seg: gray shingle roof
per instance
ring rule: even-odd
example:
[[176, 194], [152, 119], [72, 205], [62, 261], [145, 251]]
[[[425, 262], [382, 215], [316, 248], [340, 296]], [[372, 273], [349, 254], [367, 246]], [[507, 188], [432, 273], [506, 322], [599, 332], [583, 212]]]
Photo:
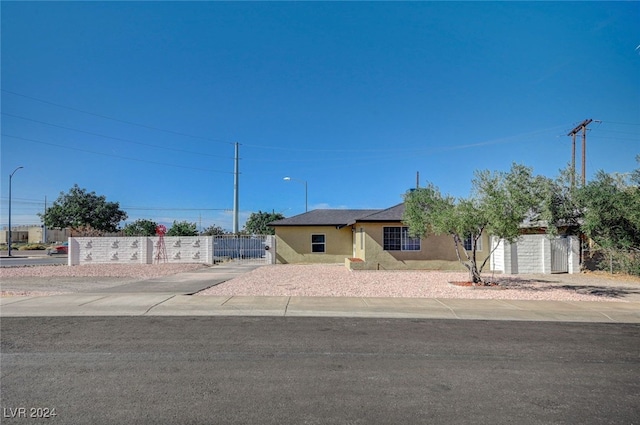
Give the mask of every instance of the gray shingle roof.
[[398, 222], [402, 221], [402, 217], [405, 208], [404, 203], [385, 209], [320, 209], [314, 210], [298, 215], [269, 223], [269, 226], [320, 226], [324, 225], [339, 226], [344, 226], [351, 225], [357, 222], [388, 222], [386, 221]]
[[382, 210], [346, 209], [317, 209], [298, 215], [269, 223], [270, 226], [302, 226], [327, 225], [342, 226], [352, 224], [361, 217], [367, 216]]
[[405, 209], [405, 205], [406, 204], [402, 203], [389, 208], [388, 208], [361, 218], [357, 221], [366, 222], [385, 222], [387, 221], [398, 222], [402, 221], [403, 216]]

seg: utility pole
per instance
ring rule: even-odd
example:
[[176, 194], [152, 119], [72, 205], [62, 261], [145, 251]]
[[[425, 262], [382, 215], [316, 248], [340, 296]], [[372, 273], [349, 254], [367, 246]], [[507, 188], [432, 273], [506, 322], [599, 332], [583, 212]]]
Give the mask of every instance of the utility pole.
[[43, 218], [42, 236], [43, 242], [45, 245], [47, 242], [47, 228], [45, 223], [44, 225], [44, 217], [46, 216], [47, 208], [47, 196], [45, 195], [44, 213]]
[[11, 257], [12, 255], [12, 233], [11, 212], [12, 187], [12, 178], [15, 173], [20, 169], [25, 168], [22, 166], [18, 166], [9, 176], [9, 182], [8, 217], [8, 256]]
[[236, 142], [235, 145], [234, 170], [234, 192], [233, 215], [233, 234], [237, 236], [239, 232], [238, 227], [238, 220], [239, 214], [238, 210], [239, 206], [239, 195], [238, 191], [239, 179], [238, 173], [239, 175], [239, 143]]
[[582, 130], [582, 186], [584, 187], [586, 184], [586, 134], [587, 126], [594, 120], [590, 119], [586, 119], [567, 134], [568, 136], [572, 136], [572, 162], [571, 169], [572, 175], [571, 177], [572, 181], [571, 183], [573, 188], [575, 185], [575, 167], [576, 135]]

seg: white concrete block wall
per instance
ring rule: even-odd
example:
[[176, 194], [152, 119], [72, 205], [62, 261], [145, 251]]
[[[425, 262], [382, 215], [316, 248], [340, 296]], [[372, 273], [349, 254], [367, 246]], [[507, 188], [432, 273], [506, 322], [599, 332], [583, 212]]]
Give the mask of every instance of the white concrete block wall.
[[552, 272], [552, 265], [551, 242], [547, 235], [534, 235], [540, 238], [541, 242], [541, 253], [540, 264], [542, 265], [542, 269], [541, 273], [546, 273], [548, 274]]
[[505, 268], [505, 244], [504, 240], [492, 237], [492, 245], [491, 247], [492, 251], [490, 263], [491, 267], [491, 270], [496, 271], [504, 272]]
[[[520, 237], [515, 245], [517, 252], [517, 270], [511, 272], [514, 273], [521, 273], [525, 274], [532, 273], [541, 273], [550, 272], [550, 258], [548, 259], [549, 263], [548, 267], [545, 266], [545, 260], [544, 256], [546, 251], [545, 244], [549, 242], [546, 235], [526, 235], [521, 237]], [[548, 248], [549, 252], [550, 255], [550, 248]]]
[[275, 235], [268, 235], [265, 241], [266, 251], [265, 256], [266, 254], [266, 260], [267, 264], [276, 264], [276, 239]]
[[68, 238], [68, 266], [74, 266], [80, 264], [80, 260], [79, 243], [76, 238]]
[[[164, 237], [165, 248], [167, 256], [167, 263], [212, 263], [212, 238], [204, 236], [195, 236], [191, 237], [183, 236], [178, 237]], [[153, 250], [152, 262], [157, 262], [159, 237], [152, 237]]]
[[[69, 248], [68, 265], [94, 264], [152, 264], [156, 262], [159, 237], [79, 237], [77, 238], [69, 238]], [[194, 237], [164, 237], [167, 258], [167, 263], [213, 263], [213, 238], [204, 236]]]
[[573, 235], [572, 236], [568, 236], [569, 240], [569, 248], [568, 269], [568, 273], [572, 274], [575, 273], [580, 273], [581, 266], [580, 259], [580, 237]]
[[[522, 235], [515, 244], [510, 244], [502, 240], [498, 244], [498, 246], [492, 255], [492, 270], [496, 271], [500, 271], [506, 274], [537, 274], [542, 273], [547, 274], [551, 273], [551, 242], [549, 238], [546, 234], [541, 234], [537, 235]], [[580, 273], [580, 242], [578, 236], [568, 236], [569, 242], [568, 273]]]
[[80, 237], [78, 238], [70, 238], [70, 254], [77, 258], [78, 264], [143, 264], [147, 262], [147, 253], [148, 247], [146, 241], [147, 237]]

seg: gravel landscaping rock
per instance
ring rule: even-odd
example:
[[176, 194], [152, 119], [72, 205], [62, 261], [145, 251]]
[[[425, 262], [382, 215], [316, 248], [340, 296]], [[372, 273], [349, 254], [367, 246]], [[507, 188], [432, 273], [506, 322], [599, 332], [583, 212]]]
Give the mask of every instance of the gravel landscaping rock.
[[[449, 283], [468, 280], [468, 274], [463, 272], [433, 271], [349, 271], [342, 264], [330, 265], [278, 265], [264, 266], [196, 294], [200, 296], [213, 295], [238, 296], [306, 296], [329, 297], [396, 297], [531, 300], [588, 301], [640, 301], [640, 278], [613, 276], [602, 273], [535, 275], [487, 275], [483, 277], [499, 284], [491, 287], [460, 287]], [[76, 292], [109, 287], [200, 269], [209, 266], [200, 264], [103, 265], [15, 267], [0, 268], [0, 296], [25, 295], [37, 296]]]
[[70, 267], [65, 265], [55, 266], [40, 266], [4, 267], [0, 268], [0, 296], [30, 296], [53, 295], [65, 293], [73, 293], [90, 289], [98, 289], [117, 286], [129, 283], [196, 270], [208, 266], [200, 264], [129, 264], [125, 265], [103, 264], [93, 264]]
[[349, 271], [342, 265], [274, 265], [257, 269], [199, 293], [197, 295], [278, 296], [371, 297], [401, 297], [532, 300], [597, 301], [619, 301], [640, 300], [640, 279], [612, 279], [596, 275], [494, 275], [483, 276], [498, 283], [499, 287], [459, 287], [448, 283], [468, 280], [468, 274], [463, 272], [427, 271]]

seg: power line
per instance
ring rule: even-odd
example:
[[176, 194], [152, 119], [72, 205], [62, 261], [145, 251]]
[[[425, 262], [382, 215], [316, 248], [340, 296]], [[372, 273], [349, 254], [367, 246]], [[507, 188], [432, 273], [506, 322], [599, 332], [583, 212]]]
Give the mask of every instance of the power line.
[[32, 122], [43, 124], [54, 127], [77, 132], [114, 140], [116, 140], [139, 145], [156, 148], [196, 155], [214, 157], [226, 159], [234, 159], [232, 158], [219, 155], [215, 155], [201, 152], [197, 152], [157, 145], [135, 141], [127, 139], [110, 136], [69, 127], [59, 125], [12, 114], [4, 112], [1, 112], [2, 115], [8, 116]]
[[[231, 211], [231, 208], [201, 208], [195, 207], [191, 208], [169, 207], [164, 207], [152, 206], [148, 207], [142, 206], [120, 206], [120, 208], [128, 210], [137, 210], [160, 211]], [[12, 202], [23, 204], [43, 206], [45, 205], [45, 201], [41, 200], [26, 198], [17, 198], [13, 197]], [[0, 197], [0, 200], [4, 202], [9, 199], [6, 197]], [[50, 201], [51, 203], [56, 201]]]
[[153, 161], [145, 160], [112, 154], [102, 153], [84, 149], [71, 147], [43, 141], [2, 133], [2, 136], [26, 141], [41, 144], [82, 152], [98, 155], [140, 162], [152, 164], [193, 170], [209, 172], [229, 174], [233, 174], [233, 172], [214, 170], [196, 167], [178, 165]]
[[139, 211], [232, 211], [232, 208], [183, 208], [161, 207], [130, 207], [122, 206], [121, 208], [126, 210]]
[[196, 139], [206, 140], [211, 142], [227, 144], [233, 144], [233, 143], [218, 139], [214, 139], [175, 131], [156, 127], [116, 118], [64, 105], [52, 102], [42, 99], [7, 90], [5, 89], [0, 89], [3, 92], [32, 100], [46, 104], [94, 116], [130, 125], [153, 130]]

